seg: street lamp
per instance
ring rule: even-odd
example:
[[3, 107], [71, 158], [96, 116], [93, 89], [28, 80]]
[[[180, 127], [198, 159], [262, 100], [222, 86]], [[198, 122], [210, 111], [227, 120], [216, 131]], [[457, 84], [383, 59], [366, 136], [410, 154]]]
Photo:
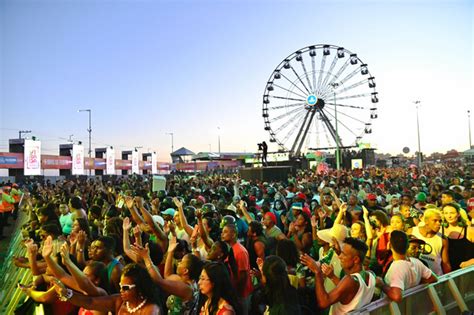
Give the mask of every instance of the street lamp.
[[419, 121], [419, 113], [418, 111], [421, 101], [417, 100], [413, 102], [416, 106], [417, 126], [418, 147], [418, 160], [417, 158], [418, 164], [418, 168], [421, 169], [422, 162], [421, 159], [421, 149], [420, 140]]
[[175, 152], [174, 151], [174, 133], [172, 132], [168, 133], [166, 133], [166, 135], [170, 135], [171, 137], [171, 153]]
[[220, 139], [220, 127], [217, 127], [218, 131], [218, 150], [219, 156], [221, 152]]
[[471, 136], [471, 125], [470, 114], [470, 110], [467, 111], [468, 116], [468, 120], [469, 136], [469, 149], [473, 148], [472, 147]]
[[[89, 134], [89, 146], [88, 155], [90, 159], [91, 157], [91, 152], [92, 154], [91, 145], [91, 134], [92, 130], [91, 125], [91, 114], [92, 110], [90, 109], [79, 109], [78, 112], [88, 112], [89, 122], [89, 128], [87, 130]], [[91, 169], [89, 169], [89, 175], [91, 175]]]
[[330, 85], [333, 89], [333, 97], [335, 112], [334, 117], [335, 115], [335, 124], [336, 144], [336, 169], [340, 171], [340, 141], [338, 133], [338, 123], [337, 114], [336, 95], [336, 90], [339, 86], [339, 83], [335, 82], [331, 83], [330, 84]]

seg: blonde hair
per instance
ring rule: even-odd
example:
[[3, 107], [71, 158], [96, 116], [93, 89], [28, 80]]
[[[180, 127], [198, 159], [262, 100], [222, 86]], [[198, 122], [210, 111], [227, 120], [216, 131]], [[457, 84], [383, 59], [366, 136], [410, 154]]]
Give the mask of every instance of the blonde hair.
[[425, 223], [429, 218], [436, 215], [442, 218], [442, 212], [438, 209], [440, 208], [428, 208], [424, 213], [424, 217], [423, 219]]

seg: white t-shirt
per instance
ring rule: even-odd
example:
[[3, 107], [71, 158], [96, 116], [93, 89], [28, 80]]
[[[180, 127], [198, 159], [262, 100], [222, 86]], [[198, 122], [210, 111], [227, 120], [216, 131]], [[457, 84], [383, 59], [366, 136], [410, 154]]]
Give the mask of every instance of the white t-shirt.
[[385, 282], [390, 286], [399, 288], [403, 291], [419, 284], [422, 278], [426, 279], [430, 278], [432, 274], [431, 270], [427, 267], [418, 259], [409, 256], [408, 260], [397, 260], [393, 261], [390, 267], [385, 276]]

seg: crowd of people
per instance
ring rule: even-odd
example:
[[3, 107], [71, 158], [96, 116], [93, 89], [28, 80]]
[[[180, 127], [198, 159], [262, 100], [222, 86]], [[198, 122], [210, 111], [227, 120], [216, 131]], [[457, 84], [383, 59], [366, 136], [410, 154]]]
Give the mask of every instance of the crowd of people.
[[248, 182], [235, 175], [174, 175], [167, 178], [166, 190], [153, 191], [150, 177], [132, 176], [103, 180], [99, 178], [75, 179], [52, 183], [27, 182], [3, 186], [1, 227], [19, 212], [29, 218], [22, 229], [27, 256], [15, 258], [14, 263], [18, 268], [31, 268], [34, 282], [18, 286], [34, 303], [41, 303], [48, 314], [218, 314], [344, 314], [385, 296], [399, 303], [403, 298], [403, 291], [418, 284], [437, 282], [437, 276], [474, 265], [474, 200], [472, 175], [463, 168], [433, 167], [420, 170], [414, 167], [385, 169], [373, 168], [339, 171], [332, 170], [322, 175], [303, 169], [283, 182]]

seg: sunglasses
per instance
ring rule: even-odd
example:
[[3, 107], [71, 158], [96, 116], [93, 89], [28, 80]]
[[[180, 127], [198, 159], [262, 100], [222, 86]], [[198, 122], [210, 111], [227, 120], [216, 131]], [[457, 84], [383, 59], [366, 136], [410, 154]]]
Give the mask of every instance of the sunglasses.
[[134, 284], [124, 284], [126, 285], [119, 284], [121, 290], [124, 291], [128, 291], [136, 287], [136, 285]]

